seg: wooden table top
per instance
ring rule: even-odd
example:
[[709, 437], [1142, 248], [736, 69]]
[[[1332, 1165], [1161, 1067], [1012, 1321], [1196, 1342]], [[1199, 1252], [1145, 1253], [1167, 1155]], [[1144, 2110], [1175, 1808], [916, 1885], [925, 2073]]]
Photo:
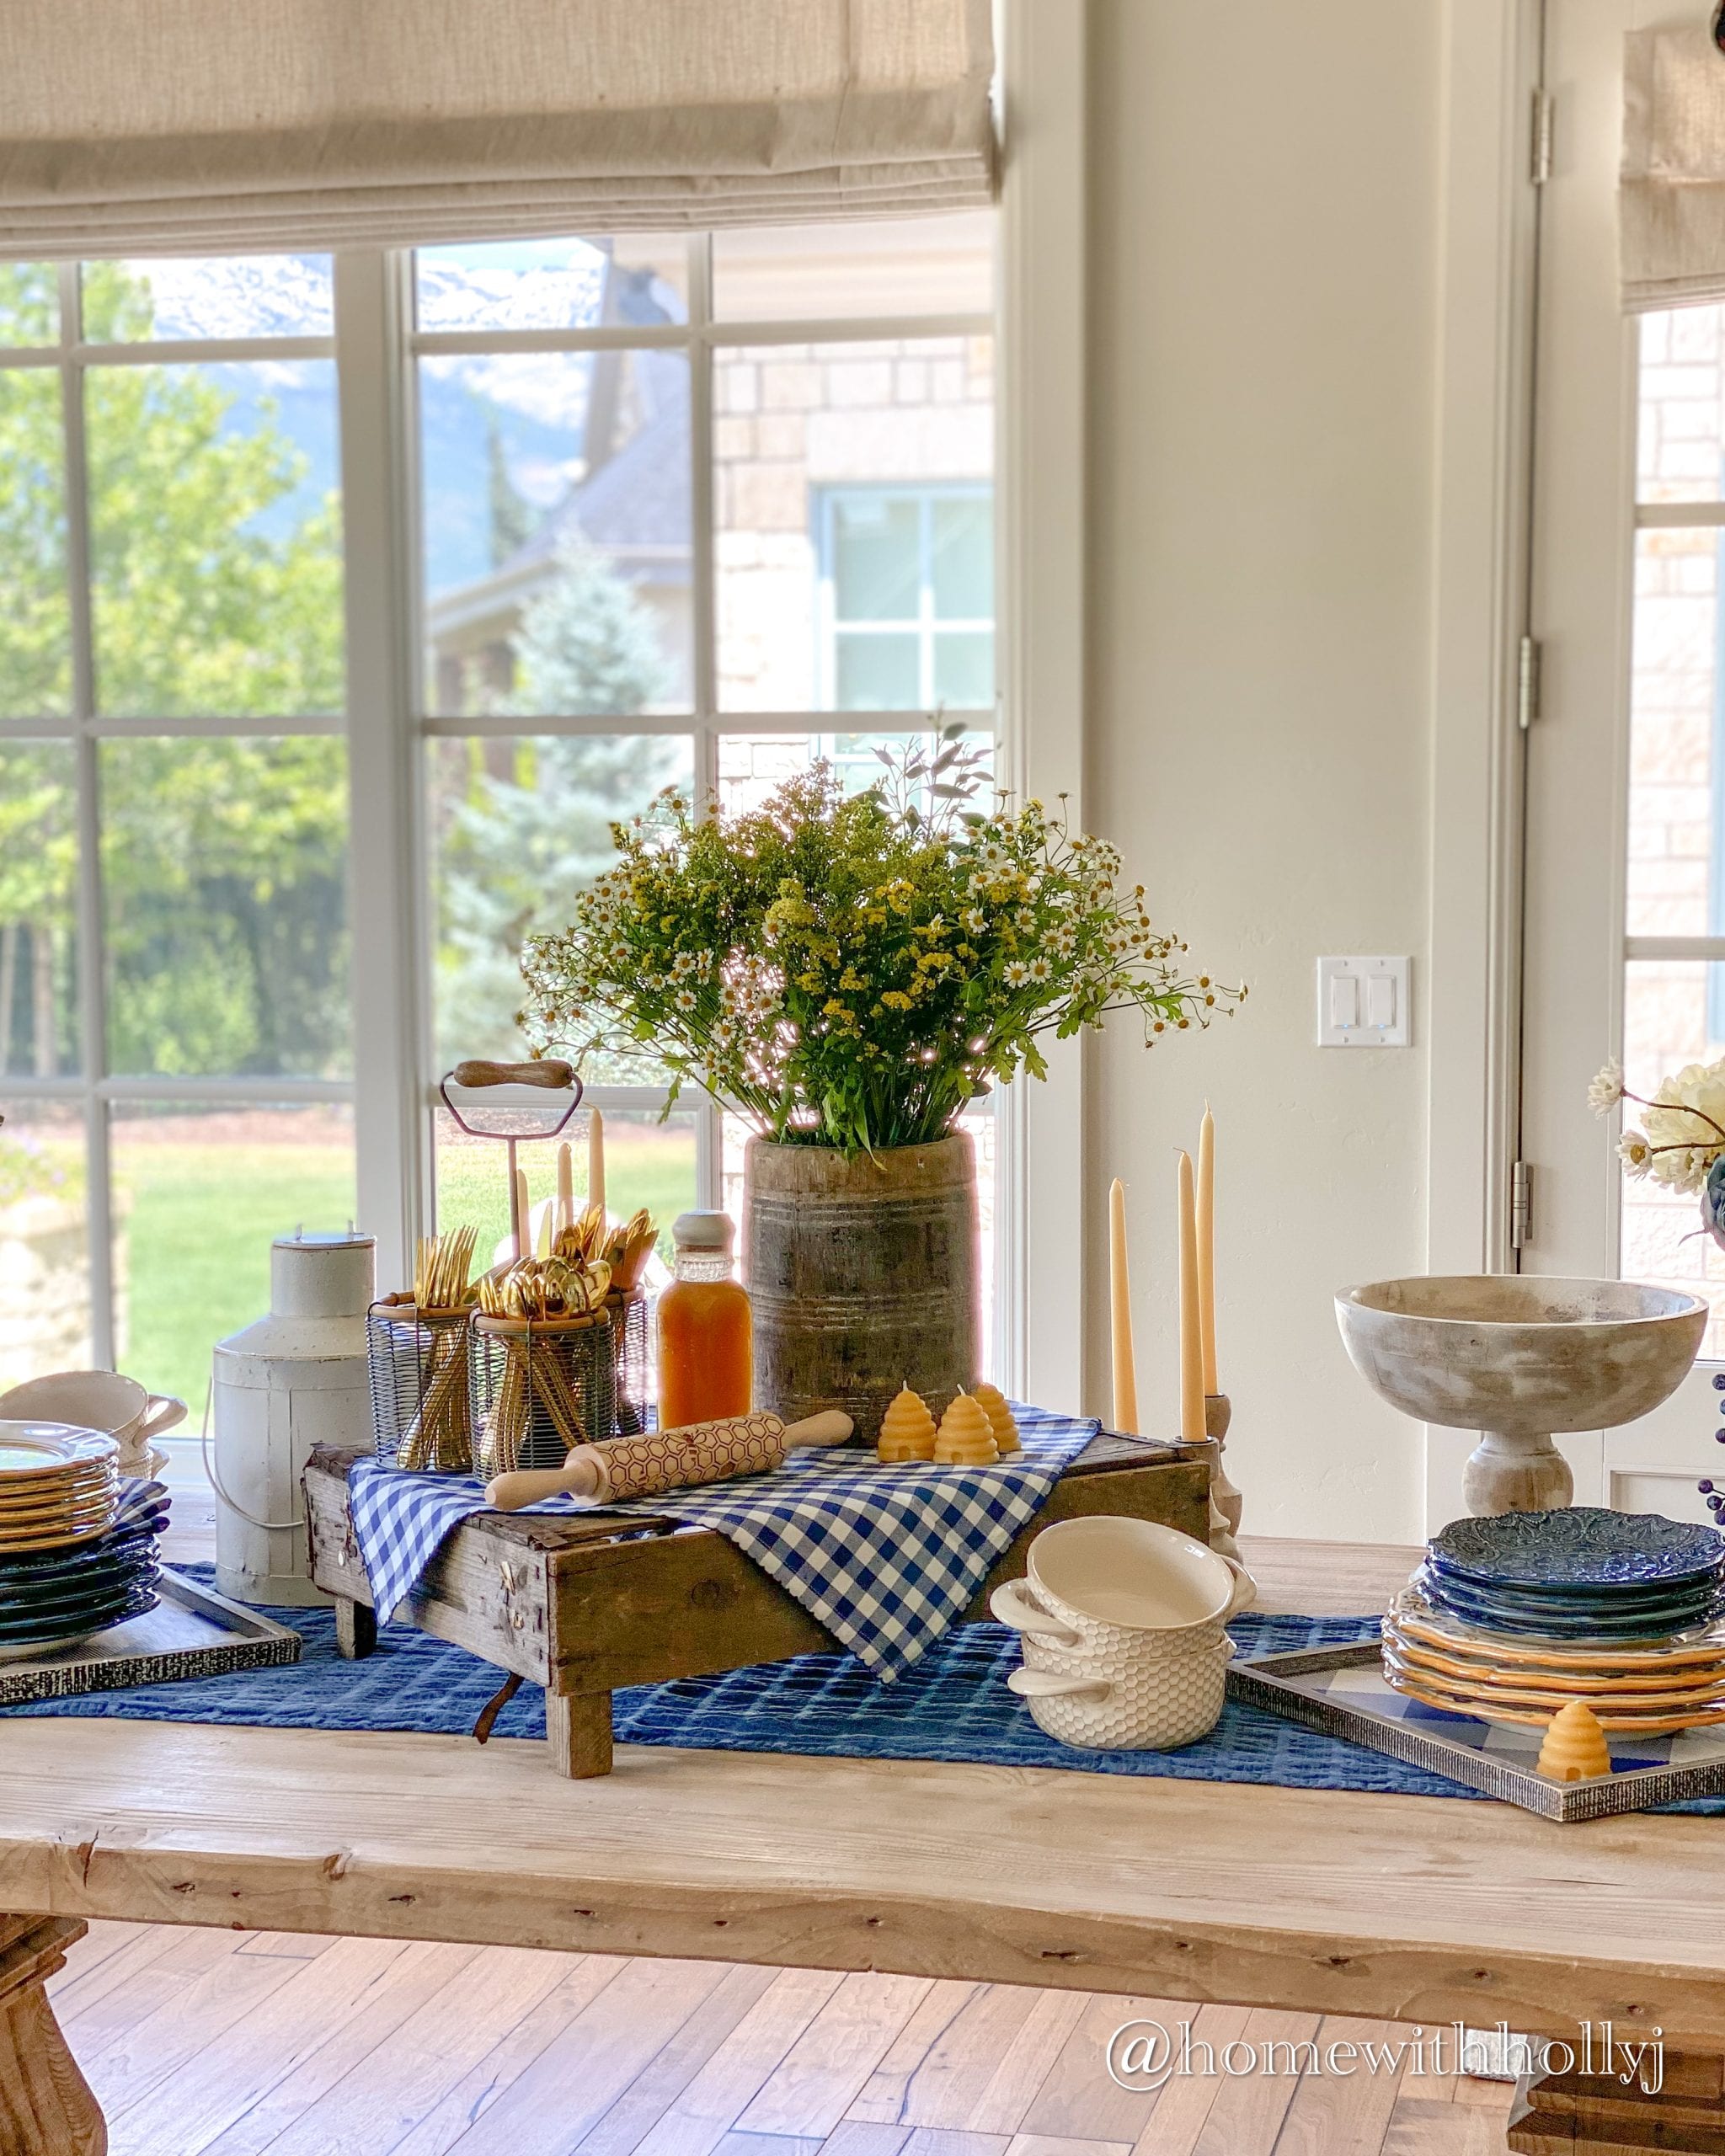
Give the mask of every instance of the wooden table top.
[[[492, 1943], [948, 1976], [1448, 2023], [1454, 2019], [1561, 2033], [1589, 2019], [1717, 2047], [1725, 2011], [1725, 1822], [1637, 1817], [1561, 1828], [1502, 1804], [992, 1768], [619, 1747], [612, 1776], [572, 1784], [549, 1773], [539, 1743], [371, 1733], [343, 1734], [78, 1719], [8, 1720], [0, 1739], [0, 1908], [17, 1912]], [[1414, 1552], [1258, 1541], [1247, 1547], [1268, 1606], [1337, 1611], [1379, 1606], [1408, 1572]]]

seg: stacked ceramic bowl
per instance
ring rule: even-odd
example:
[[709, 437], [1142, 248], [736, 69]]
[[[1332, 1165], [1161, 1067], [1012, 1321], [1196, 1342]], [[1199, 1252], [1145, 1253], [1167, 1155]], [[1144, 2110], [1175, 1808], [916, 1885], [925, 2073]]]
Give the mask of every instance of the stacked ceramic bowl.
[[1427, 1704], [1487, 1718], [1536, 1724], [1574, 1699], [1586, 1699], [1608, 1729], [1654, 1733], [1725, 1721], [1725, 1538], [1712, 1527], [1584, 1507], [1457, 1520], [1433, 1540], [1423, 1565], [1384, 1620], [1386, 1678], [1391, 1686]]
[[1086, 1748], [1172, 1749], [1205, 1736], [1220, 1716], [1232, 1644], [1224, 1629], [1226, 1620], [1253, 1598], [1252, 1582], [1241, 1566], [1177, 1530], [1134, 1518], [1100, 1515], [1056, 1523], [1033, 1539], [1028, 1556], [1028, 1578], [996, 1589], [991, 1612], [1022, 1636], [1023, 1663], [1007, 1680], [1042, 1729], [1062, 1742]]
[[0, 1421], [0, 1650], [75, 1638], [153, 1608], [159, 1563], [155, 1540], [167, 1516], [168, 1492], [158, 1482], [121, 1482], [115, 1470], [118, 1446], [107, 1434], [55, 1423]]

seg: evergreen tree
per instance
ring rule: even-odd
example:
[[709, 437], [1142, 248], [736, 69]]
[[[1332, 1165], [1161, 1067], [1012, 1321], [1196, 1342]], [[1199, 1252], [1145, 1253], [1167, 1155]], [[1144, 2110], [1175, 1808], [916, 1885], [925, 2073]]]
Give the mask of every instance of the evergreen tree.
[[[513, 1018], [523, 998], [518, 958], [526, 933], [569, 920], [575, 896], [614, 858], [610, 825], [641, 810], [664, 784], [690, 780], [684, 743], [649, 736], [537, 736], [516, 741], [506, 773], [486, 768], [483, 744], [446, 744], [445, 795], [456, 794], [442, 842], [443, 914], [438, 1003], [441, 1059], [446, 1064], [468, 1054], [520, 1053]], [[557, 577], [527, 603], [515, 642], [517, 685], [505, 707], [522, 717], [526, 734], [534, 718], [547, 715], [621, 716], [635, 714], [667, 696], [671, 680], [652, 614], [602, 556], [576, 536], [558, 551]]]
[[489, 419], [487, 432], [489, 551], [491, 567], [495, 569], [515, 554], [532, 535], [536, 520], [533, 510], [517, 489], [511, 477], [498, 421], [494, 415]]

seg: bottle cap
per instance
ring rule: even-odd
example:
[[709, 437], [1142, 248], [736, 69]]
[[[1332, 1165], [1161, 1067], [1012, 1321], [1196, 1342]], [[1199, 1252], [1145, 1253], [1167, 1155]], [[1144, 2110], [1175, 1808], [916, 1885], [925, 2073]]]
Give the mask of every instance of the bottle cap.
[[672, 1226], [674, 1243], [679, 1249], [730, 1252], [735, 1230], [729, 1214], [720, 1210], [691, 1210], [678, 1215]]

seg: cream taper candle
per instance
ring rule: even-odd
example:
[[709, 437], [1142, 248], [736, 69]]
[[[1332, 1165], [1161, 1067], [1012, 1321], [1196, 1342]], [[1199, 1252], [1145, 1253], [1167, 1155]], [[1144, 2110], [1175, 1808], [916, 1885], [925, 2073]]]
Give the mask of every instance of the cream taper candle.
[[602, 1113], [595, 1107], [590, 1112], [587, 1203], [590, 1207], [598, 1207], [603, 1213], [606, 1204], [606, 1189]]
[[1115, 1178], [1109, 1190], [1111, 1327], [1113, 1385], [1113, 1422], [1115, 1430], [1127, 1434], [1140, 1434], [1127, 1251], [1124, 1185]]
[[1215, 1318], [1214, 1119], [1207, 1103], [1201, 1125], [1197, 1168], [1196, 1208], [1196, 1240], [1200, 1337], [1204, 1389], [1206, 1396], [1218, 1393]]
[[515, 1258], [519, 1260], [531, 1256], [531, 1222], [528, 1186], [526, 1170], [517, 1167], [515, 1179], [515, 1215], [512, 1225]]
[[1181, 1434], [1183, 1443], [1202, 1443], [1206, 1438], [1204, 1380], [1199, 1328], [1197, 1239], [1193, 1163], [1189, 1154], [1182, 1150], [1178, 1155], [1177, 1182], [1179, 1228], [1179, 1299]]
[[572, 1148], [567, 1140], [559, 1143], [557, 1152], [557, 1227], [558, 1230], [573, 1226], [575, 1219], [573, 1175]]

